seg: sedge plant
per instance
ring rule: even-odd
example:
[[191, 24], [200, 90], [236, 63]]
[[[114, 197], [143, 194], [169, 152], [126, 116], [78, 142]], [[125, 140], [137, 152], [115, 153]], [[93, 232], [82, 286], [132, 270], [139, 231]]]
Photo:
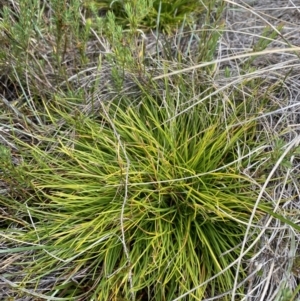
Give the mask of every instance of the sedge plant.
[[[20, 212], [27, 215], [26, 224], [21, 231], [15, 230], [8, 234], [13, 240], [22, 241], [24, 249], [34, 252], [35, 264], [29, 262], [30, 255], [23, 263], [25, 271], [24, 283], [41, 283], [52, 274], [57, 275], [57, 283], [46, 295], [67, 300], [78, 300], [83, 297], [98, 300], [173, 300], [198, 286], [181, 300], [198, 300], [226, 293], [231, 289], [236, 270], [227, 268], [239, 255], [239, 248], [255, 203], [255, 183], [240, 172], [259, 161], [265, 150], [255, 139], [256, 123], [250, 120], [239, 126], [236, 114], [245, 114], [244, 104], [236, 105], [234, 114], [228, 114], [217, 99], [186, 104], [178, 94], [178, 86], [165, 86], [165, 97], [160, 97], [158, 91], [141, 88], [139, 103], [132, 102], [131, 98], [123, 97], [111, 103], [103, 103], [101, 113], [96, 116], [87, 116], [83, 114], [70, 115], [67, 110], [52, 107], [49, 113], [64, 119], [66, 128], [73, 129], [67, 134], [60, 134], [58, 139], [39, 137], [40, 143], [36, 146], [26, 147], [27, 151], [23, 153], [23, 163], [14, 169], [23, 180], [21, 186], [15, 183], [16, 189], [23, 190], [26, 201], [15, 204]], [[255, 217], [256, 221], [264, 214], [267, 204], [260, 204]], [[241, 266], [241, 279], [246, 276]], [[178, 85], [183, 85], [184, 81], [178, 81]]]

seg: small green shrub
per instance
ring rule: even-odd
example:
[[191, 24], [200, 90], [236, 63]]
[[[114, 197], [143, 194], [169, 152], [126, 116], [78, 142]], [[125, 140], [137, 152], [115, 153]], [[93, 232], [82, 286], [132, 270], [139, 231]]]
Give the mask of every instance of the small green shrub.
[[[85, 5], [93, 11], [98, 11], [98, 13], [105, 13], [109, 11], [113, 12], [119, 24], [127, 27], [145, 29], [147, 30], [157, 28], [165, 31], [169, 31], [173, 30], [184, 22], [187, 24], [191, 24], [195, 17], [204, 12], [205, 8], [205, 4], [196, 0], [174, 0], [176, 1], [162, 0], [125, 1], [119, 0], [115, 1], [109, 0], [104, 1], [93, 0], [85, 2]], [[208, 6], [210, 6], [208, 2]]]

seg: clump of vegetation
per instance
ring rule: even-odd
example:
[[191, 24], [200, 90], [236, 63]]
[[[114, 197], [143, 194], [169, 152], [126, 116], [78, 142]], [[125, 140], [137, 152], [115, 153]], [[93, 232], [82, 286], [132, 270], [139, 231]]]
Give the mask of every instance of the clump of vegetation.
[[[99, 15], [104, 15], [109, 11], [113, 13], [116, 17], [118, 24], [122, 25], [125, 27], [130, 28], [135, 27], [144, 30], [157, 29], [167, 31], [174, 31], [178, 25], [182, 25], [183, 21], [187, 24], [193, 24], [197, 18], [205, 11], [205, 4], [211, 7], [215, 4], [213, 0], [210, 4], [208, 1], [204, 4], [194, 0], [175, 0], [177, 1], [161, 0], [135, 1], [122, 1], [124, 0], [115, 1], [109, 0], [105, 1], [91, 0], [93, 1], [85, 1], [85, 5], [89, 10], [94, 12]], [[133, 14], [138, 17], [132, 18]]]
[[[150, 300], [171, 300], [203, 283], [201, 287], [190, 294], [187, 300], [200, 299], [214, 293], [224, 293], [231, 288], [234, 277], [234, 269], [224, 270], [238, 257], [247, 224], [255, 205], [254, 183], [239, 172], [258, 161], [264, 154], [264, 147], [255, 140], [255, 123], [250, 121], [241, 126], [236, 125], [238, 118], [227, 116], [220, 103], [208, 111], [210, 103], [193, 103], [190, 108], [175, 94], [185, 88], [186, 82], [179, 82], [175, 87], [164, 87], [167, 92], [165, 99], [151, 95], [145, 90], [139, 98], [140, 105], [134, 105], [129, 97], [123, 97], [107, 106], [102, 104], [102, 114], [97, 118], [79, 113], [75, 116], [57, 111], [65, 122], [65, 127], [72, 129], [71, 135], [60, 135], [55, 147], [43, 150], [40, 144], [31, 148], [29, 161], [25, 160], [20, 168], [30, 191], [26, 205], [19, 205], [31, 215], [26, 233], [15, 234], [17, 239], [46, 247], [47, 252], [39, 255], [34, 266], [28, 267], [28, 277], [33, 274], [40, 277], [57, 269], [63, 271], [61, 277], [76, 277], [77, 269], [89, 271], [81, 281], [79, 287], [84, 287], [85, 282], [99, 284], [89, 292], [97, 300], [116, 300], [120, 297], [129, 300], [132, 293], [139, 300], [146, 294]], [[56, 139], [39, 139], [42, 144], [55, 145]], [[262, 204], [256, 214], [256, 220], [265, 212]], [[207, 284], [206, 280], [219, 273], [219, 277]], [[235, 108], [236, 113], [243, 110], [243, 104]], [[185, 96], [189, 100], [193, 95], [186, 91]], [[214, 97], [214, 103], [218, 104], [218, 99]]]

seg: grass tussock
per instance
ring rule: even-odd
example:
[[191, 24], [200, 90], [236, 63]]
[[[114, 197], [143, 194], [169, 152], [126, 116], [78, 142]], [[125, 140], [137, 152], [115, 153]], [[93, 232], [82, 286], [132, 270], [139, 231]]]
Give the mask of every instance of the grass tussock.
[[[267, 49], [280, 35], [283, 25], [266, 29], [256, 42], [253, 53], [241, 53], [218, 58], [222, 37], [226, 29], [223, 20], [224, 2], [170, 1], [74, 1], [33, 1], [5, 2], [1, 12], [1, 38], [4, 46], [0, 53], [0, 67], [3, 72], [2, 79], [0, 171], [1, 228], [0, 243], [4, 266], [0, 280], [6, 285], [2, 295], [20, 300], [139, 300], [159, 301], [184, 300], [245, 300], [254, 293], [260, 298], [266, 295], [266, 290], [261, 291], [261, 285], [268, 276], [260, 263], [266, 250], [261, 246], [263, 239], [285, 224], [291, 232], [300, 230], [294, 220], [285, 214], [284, 207], [293, 197], [273, 196], [277, 188], [295, 183], [293, 170], [299, 151], [299, 140], [282, 125], [284, 100], [278, 101], [284, 86], [282, 77], [269, 76], [270, 70], [260, 69], [254, 63], [259, 55], [288, 52], [293, 54], [296, 47], [276, 51]], [[282, 282], [270, 300], [294, 300], [299, 290]], [[289, 264], [289, 274], [296, 274], [297, 264]], [[295, 233], [291, 248], [296, 250]], [[240, 60], [238, 69], [232, 64]]]
[[[129, 292], [136, 294], [139, 300], [146, 292], [152, 300], [171, 300], [219, 273], [219, 277], [210, 282], [209, 291], [218, 293], [230, 290], [234, 276], [233, 269], [221, 272], [236, 259], [240, 251], [239, 245], [243, 238], [247, 223], [255, 205], [255, 183], [240, 172], [250, 164], [259, 163], [264, 153], [264, 146], [255, 141], [255, 122], [250, 121], [240, 126], [236, 124], [238, 118], [227, 116], [226, 120], [216, 97], [214, 108], [209, 111], [206, 104], [195, 105], [185, 113], [181, 113], [184, 109], [175, 93], [180, 86], [166, 88], [169, 94], [165, 99], [158, 99], [144, 92], [137, 107], [133, 105], [131, 100], [124, 98], [107, 106], [103, 104], [103, 112], [100, 117], [89, 118], [79, 113], [76, 117], [65, 114], [61, 117], [66, 121], [65, 127], [73, 129], [71, 135], [66, 137], [61, 136], [56, 146], [50, 150], [41, 150], [41, 145], [32, 147], [30, 153], [33, 159], [22, 164], [21, 168], [34, 198], [25, 203], [30, 217], [26, 238], [21, 234], [23, 240], [35, 244], [49, 245], [50, 249], [36, 261], [35, 277], [56, 269], [60, 266], [69, 277], [75, 272], [73, 265], [65, 265], [73, 261], [78, 268], [84, 269], [89, 265], [89, 279], [100, 283], [91, 293], [100, 300], [116, 299], [120, 294], [124, 298], [130, 298]], [[200, 299], [208, 295], [206, 284], [188, 297]], [[265, 212], [262, 204], [256, 213], [256, 220]], [[56, 140], [49, 138], [41, 143], [55, 144]], [[243, 110], [245, 105], [240, 105], [236, 110]], [[227, 123], [227, 129], [221, 126]], [[30, 267], [31, 274], [35, 267]]]

